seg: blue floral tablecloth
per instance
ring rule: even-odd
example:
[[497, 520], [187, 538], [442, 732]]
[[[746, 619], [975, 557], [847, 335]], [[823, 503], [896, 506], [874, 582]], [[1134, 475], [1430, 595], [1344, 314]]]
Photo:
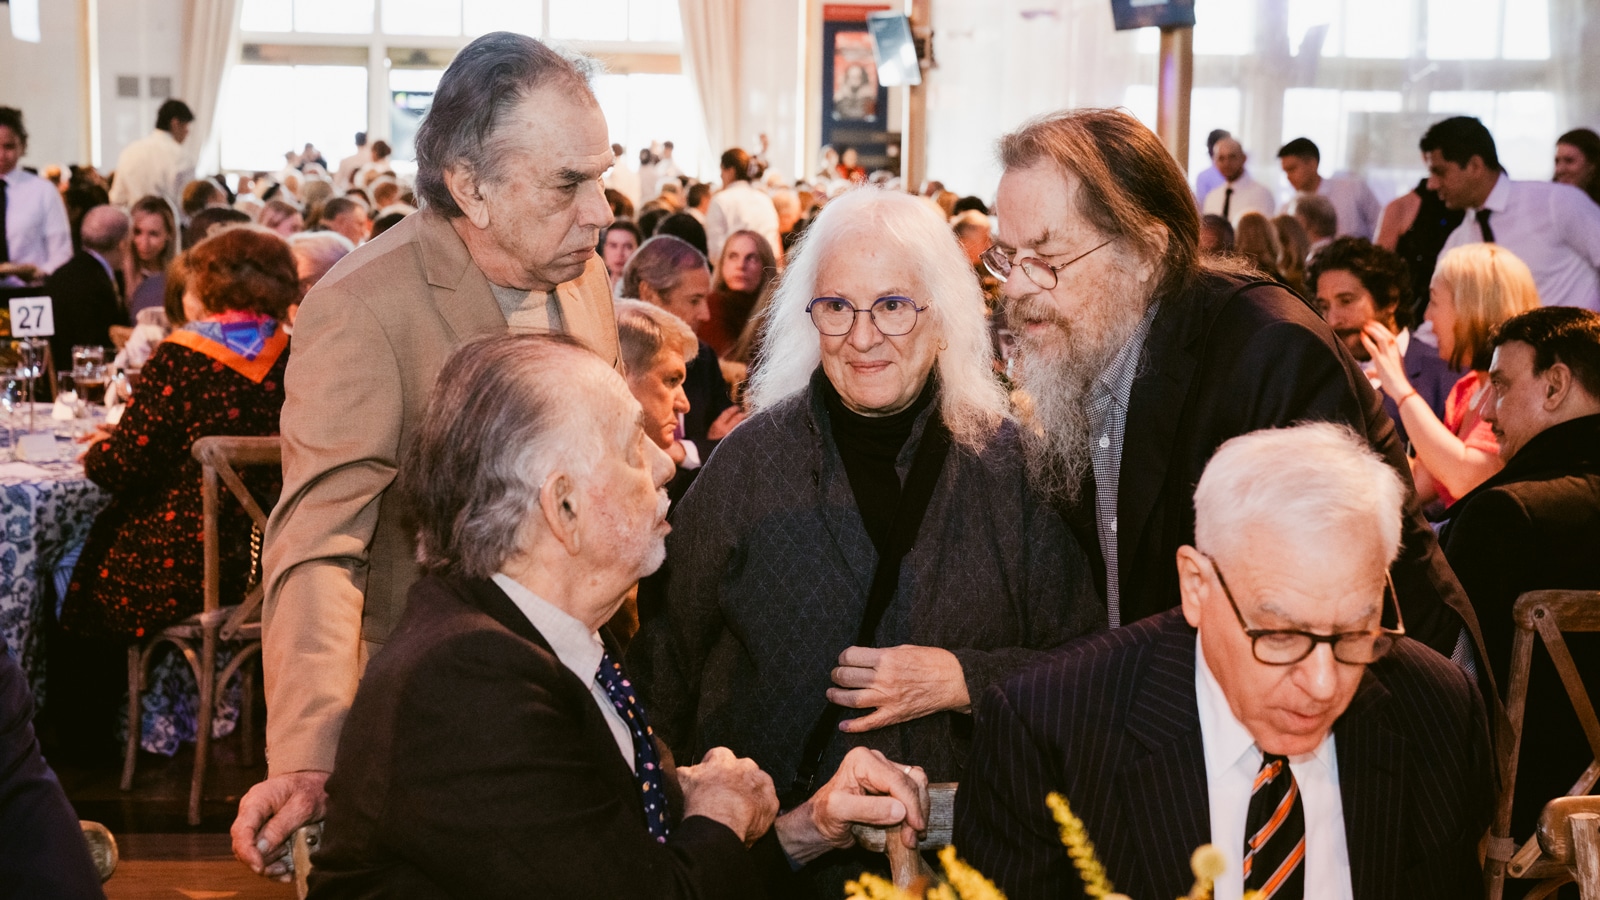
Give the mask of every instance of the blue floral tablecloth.
[[[0, 426], [0, 580], [0, 652], [9, 652], [29, 675], [41, 707], [49, 701], [44, 692], [45, 635], [70, 574], [96, 515], [110, 500], [102, 490], [85, 476], [82, 464], [73, 457], [74, 446], [66, 439], [56, 441], [64, 459], [40, 462], [12, 462], [7, 431]], [[172, 756], [181, 743], [195, 740], [197, 692], [193, 674], [181, 655], [164, 646], [157, 654], [142, 705], [141, 744], [146, 751]], [[232, 733], [239, 715], [240, 690], [237, 678], [224, 689], [213, 726], [214, 738]], [[41, 429], [48, 426], [49, 406], [40, 405], [36, 425]], [[225, 664], [230, 652], [225, 646], [219, 654], [219, 667]]]

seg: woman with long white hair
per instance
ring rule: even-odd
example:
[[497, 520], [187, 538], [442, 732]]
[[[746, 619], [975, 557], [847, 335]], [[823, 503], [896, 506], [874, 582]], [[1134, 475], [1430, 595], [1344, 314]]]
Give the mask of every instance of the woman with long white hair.
[[[760, 359], [748, 393], [752, 416], [724, 439], [673, 516], [663, 609], [636, 637], [629, 660], [656, 729], [681, 762], [693, 762], [711, 747], [726, 746], [759, 762], [791, 806], [831, 775], [849, 749], [867, 746], [902, 764], [921, 766], [933, 781], [960, 780], [966, 759], [971, 707], [982, 690], [1053, 647], [1104, 621], [1084, 557], [1060, 518], [1027, 485], [1017, 429], [995, 376], [980, 286], [943, 216], [923, 199], [864, 186], [832, 200], [805, 233], [771, 300]], [[860, 873], [863, 859], [809, 866], [818, 886]]]

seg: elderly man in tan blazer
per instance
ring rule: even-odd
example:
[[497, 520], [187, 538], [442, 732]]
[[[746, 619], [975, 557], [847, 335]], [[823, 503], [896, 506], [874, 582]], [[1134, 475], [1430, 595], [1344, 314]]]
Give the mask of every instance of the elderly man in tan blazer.
[[321, 817], [338, 739], [364, 666], [400, 618], [407, 591], [416, 576], [415, 548], [397, 505], [386, 496], [440, 369], [453, 350], [474, 337], [492, 333], [562, 331], [575, 335], [613, 365], [619, 354], [605, 266], [593, 255], [598, 233], [612, 221], [600, 180], [612, 163], [608, 129], [582, 67], [529, 37], [495, 32], [464, 47], [442, 78], [432, 109], [417, 134], [417, 191], [424, 209], [342, 260], [310, 293], [298, 314], [281, 423], [284, 445], [284, 490], [268, 525], [265, 552], [264, 660], [268, 706], [268, 779], [245, 794], [232, 832], [235, 855], [260, 874], [287, 876], [286, 841], [296, 827]]

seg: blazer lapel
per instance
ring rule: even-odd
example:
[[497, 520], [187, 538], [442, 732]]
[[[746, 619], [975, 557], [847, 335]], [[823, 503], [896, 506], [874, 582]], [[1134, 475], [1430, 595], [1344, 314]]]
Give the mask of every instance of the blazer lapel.
[[609, 364], [620, 367], [620, 355], [617, 343], [613, 303], [609, 291], [609, 283], [604, 274], [604, 265], [598, 255], [591, 258], [584, 272], [577, 279], [558, 285], [557, 292], [568, 333], [580, 337]]
[[1192, 851], [1210, 840], [1210, 815], [1207, 777], [1195, 689], [1194, 633], [1175, 618], [1171, 631], [1152, 645], [1150, 661], [1127, 710], [1127, 733], [1149, 751], [1148, 755], [1129, 760], [1116, 774], [1118, 792], [1134, 835], [1129, 835], [1140, 859], [1136, 867], [1148, 873], [1154, 882], [1145, 887], [1159, 893], [1170, 878], [1186, 885]]
[[[554, 657], [556, 653], [548, 642], [510, 598], [490, 579], [466, 581], [471, 604], [517, 635], [529, 641]], [[615, 739], [589, 688], [557, 658], [560, 679], [558, 687], [569, 695], [569, 701], [582, 710], [583, 726], [586, 736], [595, 747], [615, 748]], [[600, 763], [606, 775], [611, 779], [619, 796], [625, 796], [631, 807], [637, 809], [640, 823], [644, 823], [644, 805], [634, 774], [620, 754], [602, 754], [601, 758], [612, 760], [614, 764]], [[601, 635], [607, 650], [616, 660], [621, 658], [609, 632], [602, 631]]]
[[1163, 300], [1145, 343], [1144, 355], [1149, 367], [1134, 381], [1125, 428], [1120, 482], [1117, 486], [1118, 534], [1129, 538], [1129, 543], [1119, 548], [1119, 577], [1123, 596], [1130, 596], [1137, 589], [1132, 580], [1138, 570], [1132, 563], [1140, 558], [1138, 550], [1148, 521], [1165, 484], [1185, 400], [1189, 392], [1197, 364], [1194, 346], [1201, 336], [1202, 304], [1185, 300]]
[[484, 334], [503, 333], [506, 328], [505, 317], [494, 297], [488, 281], [471, 258], [466, 246], [447, 218], [429, 210], [424, 210], [410, 217], [418, 220], [415, 239], [419, 246], [428, 282], [432, 286], [437, 310], [461, 343]]
[[1354, 896], [1382, 896], [1395, 891], [1404, 862], [1405, 829], [1401, 764], [1406, 757], [1405, 740], [1387, 721], [1388, 691], [1369, 668], [1349, 706], [1334, 727], [1340, 783], [1340, 791]]

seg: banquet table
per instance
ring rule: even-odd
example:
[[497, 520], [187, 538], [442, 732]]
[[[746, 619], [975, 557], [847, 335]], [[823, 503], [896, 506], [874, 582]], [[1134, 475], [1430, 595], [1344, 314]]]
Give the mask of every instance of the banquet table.
[[[52, 423], [49, 404], [35, 404], [34, 432], [49, 432], [55, 426], [58, 459], [39, 461], [12, 461], [10, 430], [0, 423], [0, 583], [0, 652], [8, 652], [27, 671], [40, 707], [49, 703], [44, 688], [47, 632], [94, 519], [111, 498], [87, 478], [70, 435], [94, 422]], [[154, 663], [142, 705], [141, 747], [150, 752], [173, 755], [181, 742], [194, 741], [197, 695], [193, 674], [177, 652], [161, 652]], [[231, 733], [237, 722], [240, 696], [237, 679], [223, 693], [212, 731], [216, 738]], [[12, 416], [19, 428], [27, 427], [21, 407]], [[226, 664], [229, 651], [225, 646], [219, 654], [219, 666]]]

